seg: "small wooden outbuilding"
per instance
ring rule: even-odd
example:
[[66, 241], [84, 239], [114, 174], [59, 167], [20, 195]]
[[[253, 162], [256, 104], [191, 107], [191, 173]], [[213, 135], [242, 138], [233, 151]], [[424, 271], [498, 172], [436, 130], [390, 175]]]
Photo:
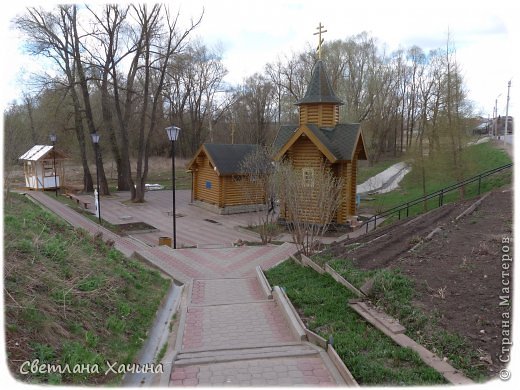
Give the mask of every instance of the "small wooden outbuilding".
[[[339, 107], [344, 103], [335, 96], [322, 61], [318, 60], [313, 69], [310, 82], [304, 97], [295, 104], [299, 107], [299, 124], [283, 126], [280, 128], [273, 145], [276, 151], [275, 160], [289, 159], [294, 168], [301, 171], [303, 182], [312, 180], [314, 173], [323, 166], [331, 170], [334, 176], [343, 178], [343, 186], [341, 192], [341, 203], [333, 222], [340, 224], [348, 224], [355, 225], [357, 219], [356, 214], [356, 195], [357, 163], [358, 159], [366, 160], [367, 156], [359, 123], [339, 123]], [[310, 223], [319, 223], [318, 212], [320, 205], [311, 203], [310, 208], [303, 213]], [[282, 208], [282, 218], [290, 220]]]
[[64, 169], [64, 161], [67, 157], [64, 153], [54, 148], [54, 146], [44, 145], [36, 145], [18, 158], [24, 162], [24, 170], [26, 186], [28, 189], [39, 190], [54, 189], [59, 188], [64, 185], [65, 180]]
[[263, 192], [258, 183], [252, 182], [242, 169], [242, 163], [247, 156], [253, 153], [258, 149], [258, 145], [244, 144], [208, 144], [201, 145], [193, 158], [188, 164], [187, 168], [192, 174], [192, 200], [195, 204], [221, 214], [229, 214], [253, 211], [259, 210], [264, 203], [264, 197]]

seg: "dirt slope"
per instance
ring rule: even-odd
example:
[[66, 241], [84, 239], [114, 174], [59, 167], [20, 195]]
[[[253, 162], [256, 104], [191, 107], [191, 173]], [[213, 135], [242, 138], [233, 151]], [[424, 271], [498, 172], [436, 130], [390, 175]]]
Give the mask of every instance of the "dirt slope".
[[[502, 284], [502, 239], [512, 238], [512, 190], [500, 189], [490, 193], [473, 213], [455, 222], [455, 217], [476, 200], [447, 205], [411, 220], [401, 221], [397, 224], [377, 230], [365, 236], [340, 243], [331, 248], [331, 252], [338, 258], [352, 259], [359, 268], [370, 269], [391, 267], [398, 268], [406, 275], [415, 281], [416, 293], [415, 304], [427, 312], [436, 312], [439, 316], [439, 325], [466, 338], [482, 357], [481, 361], [491, 376], [504, 366], [499, 360], [502, 337], [502, 314], [507, 308], [499, 306]], [[441, 231], [412, 251], [411, 249], [437, 227], [441, 227]], [[365, 244], [356, 249], [354, 243]]]

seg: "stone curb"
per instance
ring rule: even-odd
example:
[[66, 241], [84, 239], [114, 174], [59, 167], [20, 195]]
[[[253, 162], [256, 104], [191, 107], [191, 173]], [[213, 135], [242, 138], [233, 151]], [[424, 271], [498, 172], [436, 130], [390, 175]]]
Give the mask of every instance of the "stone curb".
[[290, 255], [290, 257], [295, 263], [300, 265], [303, 266], [304, 266], [302, 262], [293, 255]]
[[310, 330], [305, 327], [305, 331], [309, 342], [318, 346], [326, 350], [328, 345], [327, 340]]
[[382, 330], [384, 329], [393, 334], [403, 334], [406, 330], [406, 328], [400, 324], [398, 320], [375, 308], [367, 302], [360, 301], [358, 302], [353, 301], [349, 301], [349, 306], [352, 308], [374, 326]]
[[351, 373], [346, 366], [335, 350], [332, 345], [329, 344], [327, 348], [327, 354], [334, 364], [336, 368], [345, 382], [347, 386], [352, 387], [359, 387], [357, 382], [354, 378]]
[[409, 348], [416, 352], [424, 363], [436, 370], [442, 375], [452, 384], [470, 384], [474, 382], [465, 376], [459, 371], [433, 353], [422, 346], [409, 337], [402, 333], [395, 333], [391, 328], [386, 326], [369, 312], [359, 305], [359, 302], [353, 302], [348, 304], [349, 306], [377, 329], [393, 340], [397, 344], [403, 347]]
[[333, 268], [326, 264], [325, 266], [325, 270], [328, 274], [332, 276], [332, 278], [342, 285], [344, 286], [359, 297], [363, 298], [367, 296], [359, 290], [333, 269]]
[[260, 285], [262, 290], [268, 299], [272, 299], [273, 298], [272, 289], [260, 266], [256, 266], [255, 271], [256, 277]]
[[174, 350], [170, 352], [165, 357], [162, 362], [168, 362], [164, 364], [163, 365], [164, 371], [162, 375], [160, 375], [159, 384], [158, 382], [159, 387], [168, 387], [169, 385], [171, 375], [173, 371], [174, 364], [177, 354], [178, 356], [178, 351]]
[[301, 319], [295, 315], [285, 294], [279, 286], [275, 286], [273, 290], [273, 297], [275, 301], [280, 307], [285, 318], [293, 334], [297, 340], [302, 341], [306, 341], [306, 333], [304, 329], [301, 324]]
[[287, 321], [290, 322], [291, 328], [298, 328], [302, 330], [304, 334], [300, 335], [302, 342], [306, 339], [310, 342], [326, 350], [326, 352], [346, 384], [350, 386], [359, 386], [348, 369], [332, 347], [325, 339], [306, 328], [305, 324], [303, 323], [292, 303], [285, 293], [279, 286], [275, 286], [273, 291], [275, 300], [279, 299], [284, 305], [280, 304], [287, 319], [289, 317], [292, 319]]
[[303, 254], [301, 254], [302, 264], [306, 265], [304, 266], [309, 266], [317, 272], [321, 274], [325, 274], [326, 273], [324, 269], [317, 264], [308, 257]]
[[457, 221], [463, 217], [473, 212], [482, 202], [484, 200], [492, 193], [490, 192], [488, 192], [462, 212], [462, 213], [455, 218], [456, 222]]
[[[189, 303], [191, 300], [193, 284], [192, 282], [187, 285], [188, 288], [186, 300], [186, 306], [179, 310], [181, 314], [179, 321], [179, 327], [177, 331], [177, 336], [174, 348], [175, 351], [182, 351], [182, 345], [187, 315]], [[184, 288], [186, 288], [186, 284], [185, 286]]]

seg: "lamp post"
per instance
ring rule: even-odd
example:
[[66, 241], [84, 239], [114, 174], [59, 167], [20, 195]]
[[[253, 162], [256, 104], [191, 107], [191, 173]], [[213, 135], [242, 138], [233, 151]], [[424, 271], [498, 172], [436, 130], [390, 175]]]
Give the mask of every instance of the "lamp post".
[[174, 144], [178, 137], [179, 133], [181, 129], [175, 126], [170, 126], [165, 129], [167, 133], [168, 139], [170, 140], [171, 144], [172, 168], [172, 195], [173, 209], [172, 213], [173, 217], [173, 248], [176, 249], [176, 212], [175, 183], [175, 151]]
[[52, 142], [53, 148], [53, 169], [54, 175], [55, 189], [55, 193], [56, 199], [58, 196], [57, 178], [56, 175], [56, 155], [55, 146], [57, 139], [57, 137], [55, 133], [53, 133], [49, 135], [50, 141]]
[[98, 145], [100, 136], [96, 133], [91, 133], [92, 141], [94, 145], [96, 162], [96, 167], [97, 189], [97, 193], [95, 197], [96, 202], [97, 206], [97, 211], [100, 225], [102, 225], [100, 201], [99, 184], [99, 156]]

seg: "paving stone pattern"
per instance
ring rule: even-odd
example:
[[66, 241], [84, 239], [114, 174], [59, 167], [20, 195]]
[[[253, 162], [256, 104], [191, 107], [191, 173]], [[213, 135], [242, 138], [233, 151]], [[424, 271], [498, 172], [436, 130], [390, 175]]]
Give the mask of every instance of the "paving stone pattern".
[[193, 284], [190, 300], [187, 306], [180, 309], [185, 311], [185, 321], [177, 336], [183, 342], [170, 377], [170, 386], [269, 386], [308, 386], [345, 384], [336, 371], [332, 371], [330, 361], [326, 365], [324, 354], [320, 354], [316, 347], [303, 343], [295, 338], [275, 301], [265, 296], [255, 276], [255, 266], [260, 265], [263, 269], [267, 269], [286, 259], [296, 251], [294, 245], [287, 243], [280, 246], [263, 246], [213, 249], [182, 249], [176, 250], [166, 247], [152, 247], [128, 237], [120, 237], [74, 211], [67, 206], [40, 192], [28, 192], [30, 196], [74, 226], [85, 229], [92, 235], [101, 233], [105, 240], [112, 240], [116, 248], [129, 257], [135, 253], [179, 281]]
[[[337, 385], [338, 381], [333, 376], [316, 350], [297, 341], [275, 301], [266, 299], [255, 277], [243, 278], [194, 280], [190, 302], [187, 308], [184, 330], [182, 336], [182, 347], [171, 375], [170, 386], [302, 386]], [[191, 359], [200, 361], [195, 364], [187, 364]], [[254, 358], [262, 354], [264, 358]], [[225, 358], [221, 362], [217, 358]]]
[[190, 366], [176, 368], [172, 375], [170, 385], [175, 386], [333, 386], [338, 385], [319, 357], [307, 357], [297, 358], [291, 357], [287, 358], [257, 359], [237, 362], [228, 362]]

